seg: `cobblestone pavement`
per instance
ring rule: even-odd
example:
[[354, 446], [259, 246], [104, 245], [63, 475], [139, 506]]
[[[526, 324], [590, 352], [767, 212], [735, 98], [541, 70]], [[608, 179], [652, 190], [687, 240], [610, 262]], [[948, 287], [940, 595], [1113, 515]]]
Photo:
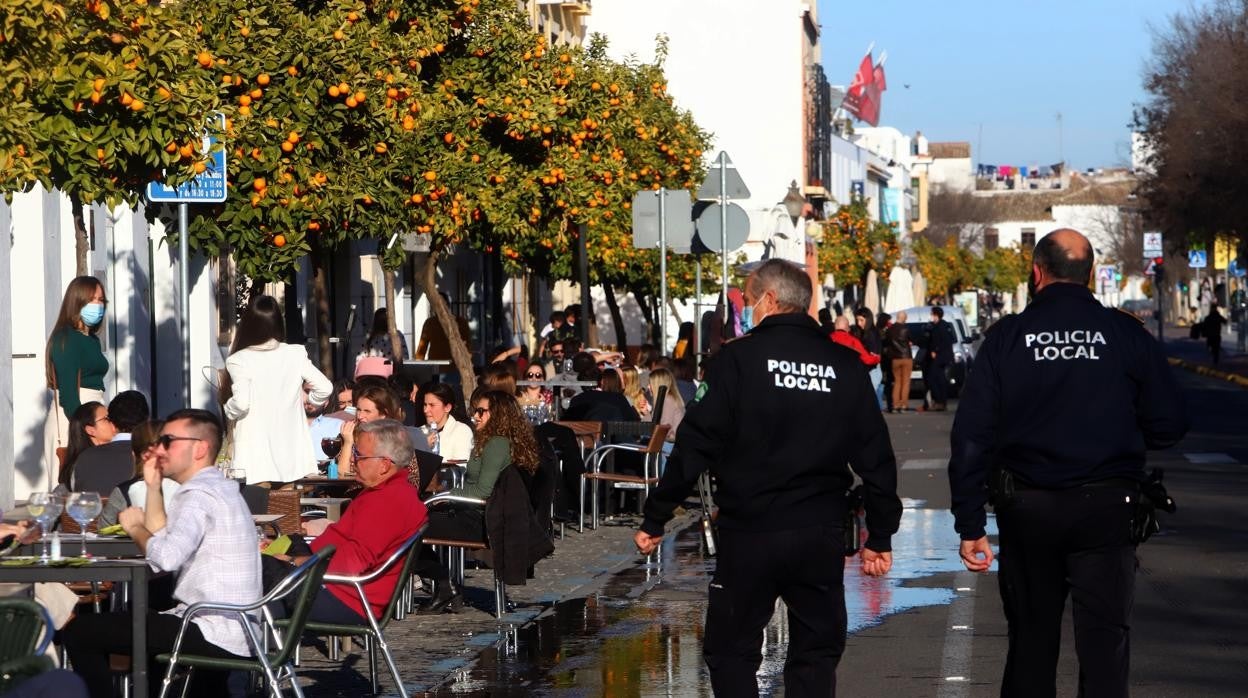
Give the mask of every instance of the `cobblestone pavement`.
[[[465, 607], [460, 613], [431, 616], [409, 615], [402, 620], [392, 621], [385, 633], [409, 693], [414, 696], [430, 691], [469, 666], [483, 652], [503, 642], [507, 628], [523, 626], [560, 600], [583, 596], [606, 583], [613, 574], [642, 561], [631, 542], [638, 519], [623, 518], [607, 522], [596, 531], [577, 533], [574, 527], [569, 527], [563, 540], [556, 539], [556, 553], [536, 565], [535, 577], [524, 586], [508, 587], [508, 598], [515, 606], [500, 622], [493, 615], [493, 572], [488, 569], [469, 569], [466, 573]], [[324, 638], [304, 645], [299, 673], [301, 684], [309, 696], [350, 696], [369, 695], [368, 660], [361, 644], [346, 649], [338, 662], [329, 660]], [[377, 657], [381, 695], [398, 695], [380, 653]], [[688, 514], [672, 522], [670, 530], [682, 528], [694, 519]]]

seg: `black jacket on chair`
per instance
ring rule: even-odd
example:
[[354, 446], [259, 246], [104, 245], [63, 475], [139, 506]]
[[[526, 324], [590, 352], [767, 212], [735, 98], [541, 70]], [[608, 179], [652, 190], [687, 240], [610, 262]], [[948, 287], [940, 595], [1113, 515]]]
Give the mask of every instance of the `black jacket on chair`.
[[513, 465], [503, 469], [500, 474], [485, 508], [486, 533], [493, 558], [492, 562], [496, 575], [507, 585], [524, 585], [527, 580], [527, 571], [541, 559], [551, 554], [555, 548], [549, 536], [541, 527], [534, 512], [523, 476], [517, 467]]

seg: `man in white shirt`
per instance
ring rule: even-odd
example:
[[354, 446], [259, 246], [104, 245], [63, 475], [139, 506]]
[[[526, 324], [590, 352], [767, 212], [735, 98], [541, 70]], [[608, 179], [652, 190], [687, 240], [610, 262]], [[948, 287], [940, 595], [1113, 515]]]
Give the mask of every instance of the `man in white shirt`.
[[[176, 572], [175, 607], [165, 613], [148, 613], [148, 651], [152, 656], [171, 650], [182, 622], [181, 616], [189, 605], [204, 601], [241, 605], [253, 603], [261, 597], [261, 568], [257, 537], [250, 513], [235, 481], [226, 479], [214, 465], [221, 443], [222, 427], [217, 417], [207, 411], [188, 409], [171, 414], [163, 427], [155, 458], [144, 463], [144, 479], [148, 486], [145, 511], [133, 506], [121, 512], [119, 522], [147, 557], [148, 565], [156, 572]], [[65, 644], [75, 671], [85, 679], [93, 697], [112, 694], [112, 680], [108, 665], [109, 653], [126, 654], [132, 650], [130, 613], [80, 615], [63, 630]], [[182, 648], [187, 653], [227, 657], [251, 655], [242, 624], [233, 616], [221, 614], [198, 614], [184, 637]], [[191, 688], [192, 695], [219, 696], [227, 694], [226, 673], [197, 670]], [[177, 493], [166, 503], [161, 494], [160, 480], [167, 477], [181, 484]]]

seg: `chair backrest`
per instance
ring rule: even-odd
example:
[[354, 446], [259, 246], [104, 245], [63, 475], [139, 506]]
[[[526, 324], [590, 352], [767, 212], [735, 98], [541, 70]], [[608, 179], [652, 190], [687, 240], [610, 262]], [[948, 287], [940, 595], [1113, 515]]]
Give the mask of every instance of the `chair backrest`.
[[399, 559], [403, 560], [394, 590], [378, 622], [379, 627], [384, 629], [395, 614], [395, 609], [400, 602], [408, 580], [419, 557], [421, 548], [420, 543], [428, 528], [429, 524], [427, 520], [413, 535], [409, 537], [380, 569], [384, 570], [394, 564]]
[[270, 490], [268, 497], [267, 513], [273, 515], [279, 515], [283, 516], [276, 523], [281, 534], [289, 535], [301, 532], [301, 526], [300, 491], [293, 489]]
[[657, 454], [662, 450], [663, 445], [670, 430], [670, 425], [662, 424], [657, 424], [654, 428], [647, 446], [645, 452], [649, 456]]
[[[42, 653], [51, 639], [51, 632], [44, 633], [45, 628], [51, 628], [51, 623], [46, 610], [35, 601], [19, 597], [0, 598], [0, 628], [5, 629], [0, 634], [0, 661], [8, 661]], [[46, 635], [46, 642], [39, 642]]]
[[[70, 534], [78, 534], [83, 532], [81, 528], [67, 513], [62, 512], [59, 521], [58, 529], [63, 533]], [[88, 524], [87, 531], [93, 533], [98, 531], [98, 526], [99, 520], [98, 517]], [[108, 500], [108, 496], [101, 496], [101, 507], [106, 507]]]
[[270, 492], [270, 488], [257, 485], [248, 485], [240, 484], [240, 490], [246, 504], [251, 514], [268, 514], [268, 509]]
[[667, 386], [660, 386], [658, 391], [654, 398], [654, 403], [652, 409], [651, 421], [657, 425], [661, 420], [663, 407], [665, 403], [668, 390]]
[[319, 590], [335, 548], [331, 545], [322, 549], [311, 558], [293, 570], [271, 590], [264, 600], [266, 604], [280, 600], [291, 594], [296, 594], [296, 600], [287, 618], [288, 623], [281, 647], [268, 656], [272, 666], [280, 666], [286, 664], [290, 659], [298, 645], [308, 619], [313, 601]]

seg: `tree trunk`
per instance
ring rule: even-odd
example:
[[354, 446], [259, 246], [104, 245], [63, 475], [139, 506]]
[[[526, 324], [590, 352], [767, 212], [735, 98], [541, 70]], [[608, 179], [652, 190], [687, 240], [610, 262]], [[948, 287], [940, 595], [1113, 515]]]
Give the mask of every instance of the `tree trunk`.
[[655, 335], [657, 329], [656, 316], [651, 307], [648, 297], [641, 293], [637, 288], [631, 289], [640, 309], [647, 328], [645, 334], [648, 342], [657, 346], [658, 341]]
[[624, 322], [612, 284], [608, 281], [604, 280], [602, 284], [604, 294], [612, 319], [615, 331], [616, 341], [618, 351], [625, 352], [627, 347], [627, 337]]
[[437, 250], [431, 250], [426, 261], [424, 270], [420, 277], [422, 289], [428, 299], [435, 316], [446, 334], [452, 355], [453, 364], [460, 374], [464, 396], [467, 400], [475, 390], [477, 383], [473, 369], [472, 358], [464, 339], [460, 334], [458, 325], [448, 306], [439, 293], [436, 284], [436, 267], [439, 254]]
[[90, 249], [88, 233], [83, 212], [84, 205], [80, 195], [76, 194], [70, 194], [72, 217], [75, 233], [76, 276], [84, 276], [89, 274], [88, 258]]
[[[312, 271], [312, 291], [315, 314], [315, 322], [317, 345], [321, 370], [332, 380], [336, 379], [337, 367], [334, 362], [332, 348], [330, 340], [332, 332], [330, 320], [330, 303], [328, 293], [329, 254], [318, 243], [314, 241], [310, 256]], [[341, 348], [345, 353], [348, 349], [348, 344], [343, 344]]]
[[395, 306], [396, 301], [395, 278], [396, 271], [382, 266], [383, 283], [386, 305], [387, 329], [393, 356], [396, 362], [401, 363], [403, 359], [402, 347], [396, 327]]

